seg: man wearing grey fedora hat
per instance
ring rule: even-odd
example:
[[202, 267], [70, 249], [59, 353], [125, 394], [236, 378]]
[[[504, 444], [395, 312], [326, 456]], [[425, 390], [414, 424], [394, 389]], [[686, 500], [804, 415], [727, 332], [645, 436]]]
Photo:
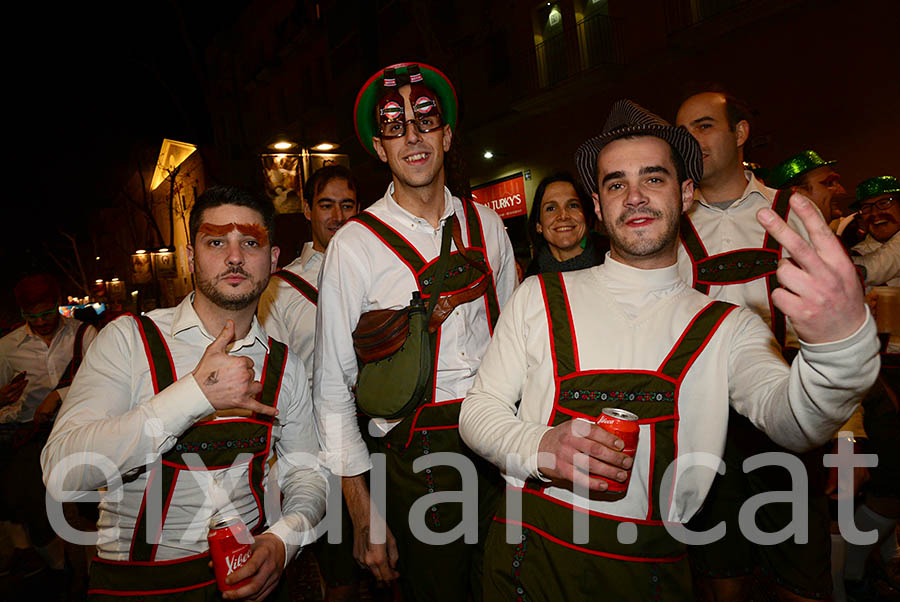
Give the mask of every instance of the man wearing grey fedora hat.
[[[795, 257], [796, 265], [780, 267], [784, 289], [776, 290], [775, 301], [794, 321], [803, 339], [802, 359], [788, 367], [764, 322], [750, 310], [693, 291], [679, 276], [677, 264], [679, 218], [693, 203], [694, 182], [703, 176], [701, 148], [684, 128], [676, 128], [629, 100], [616, 102], [601, 134], [584, 142], [575, 153], [576, 165], [610, 237], [611, 249], [602, 265], [575, 272], [543, 274], [525, 281], [506, 305], [460, 414], [460, 432], [468, 446], [501, 468], [507, 483], [505, 503], [500, 504], [485, 545], [485, 600], [569, 600], [599, 598], [615, 600], [694, 600], [683, 526], [699, 509], [713, 482], [715, 463], [701, 468], [697, 458], [719, 458], [724, 450], [730, 406], [782, 444], [798, 451], [821, 445], [846, 418], [876, 377], [878, 368], [876, 331], [848, 258], [809, 201], [798, 196], [790, 203], [813, 236], [809, 244], [768, 208], [759, 211], [758, 220]], [[612, 408], [639, 425], [635, 449], [596, 422]]]

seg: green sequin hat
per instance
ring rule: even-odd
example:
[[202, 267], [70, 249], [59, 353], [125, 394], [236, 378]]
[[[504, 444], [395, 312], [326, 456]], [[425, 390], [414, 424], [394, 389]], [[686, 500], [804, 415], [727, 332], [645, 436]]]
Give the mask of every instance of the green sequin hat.
[[850, 207], [858, 210], [861, 201], [885, 194], [895, 193], [900, 192], [900, 183], [897, 178], [893, 176], [886, 175], [867, 179], [860, 183], [856, 189], [856, 200]]
[[382, 89], [385, 70], [394, 69], [397, 78], [396, 85], [399, 87], [409, 82], [408, 67], [417, 64], [424, 80], [424, 85], [435, 93], [439, 101], [441, 114], [445, 123], [449, 125], [455, 132], [458, 112], [458, 102], [455, 88], [446, 75], [434, 67], [423, 63], [404, 62], [395, 64], [379, 70], [364, 83], [357, 96], [354, 107], [354, 124], [357, 135], [364, 148], [373, 156], [377, 156], [372, 139], [376, 132], [376, 106]]
[[776, 166], [768, 173], [770, 179], [766, 180], [766, 184], [774, 188], [779, 189], [785, 188], [789, 183], [797, 177], [814, 169], [824, 166], [829, 166], [835, 164], [836, 160], [828, 161], [823, 160], [821, 156], [813, 150], [806, 150], [789, 158]]

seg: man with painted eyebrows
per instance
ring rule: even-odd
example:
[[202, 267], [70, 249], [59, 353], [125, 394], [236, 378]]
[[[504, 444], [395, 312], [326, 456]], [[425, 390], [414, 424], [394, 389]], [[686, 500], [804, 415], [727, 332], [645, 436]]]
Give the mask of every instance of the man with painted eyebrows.
[[[788, 367], [763, 320], [747, 309], [715, 300], [692, 289], [680, 277], [676, 266], [679, 218], [692, 205], [694, 185], [704, 170], [699, 146], [685, 129], [673, 127], [631, 101], [617, 101], [601, 134], [586, 141], [576, 152], [576, 163], [612, 242], [605, 264], [577, 272], [542, 275], [522, 283], [505, 309], [460, 414], [460, 432], [468, 445], [502, 469], [509, 485], [486, 542], [485, 600], [534, 599], [694, 600], [683, 531], [676, 528], [696, 514], [710, 487], [724, 447], [730, 406], [783, 445], [798, 451], [820, 445], [840, 426], [875, 379], [879, 365], [875, 329], [848, 257], [809, 201], [798, 194], [790, 203], [812, 236], [808, 244], [768, 208], [758, 211], [759, 222], [790, 251], [797, 264], [778, 267], [782, 288], [773, 293], [776, 304], [791, 317], [802, 340], [799, 358]], [[618, 408], [636, 415], [639, 434], [634, 459], [623, 453], [624, 441], [595, 424], [606, 408]], [[629, 477], [626, 494], [615, 493]]]
[[[222, 595], [226, 599], [282, 599], [289, 592], [279, 584], [284, 567], [312, 537], [311, 530], [325, 511], [325, 480], [314, 468], [319, 449], [304, 369], [299, 357], [264, 332], [255, 316], [258, 299], [277, 263], [279, 248], [271, 246], [274, 211], [272, 204], [233, 187], [213, 187], [199, 196], [190, 214], [188, 260], [197, 288], [176, 307], [156, 310], [142, 316], [124, 315], [105, 327], [90, 348], [64, 402], [42, 456], [45, 484], [54, 498], [63, 499], [66, 493], [109, 488], [100, 503], [98, 555], [91, 567], [89, 594], [95, 598], [178, 594], [180, 600], [216, 600], [217, 588], [211, 567], [207, 534], [212, 519], [240, 517], [255, 537], [250, 558], [227, 578], [230, 585], [246, 582]], [[276, 450], [279, 491], [267, 478]], [[281, 517], [273, 515], [272, 507], [281, 509]]]

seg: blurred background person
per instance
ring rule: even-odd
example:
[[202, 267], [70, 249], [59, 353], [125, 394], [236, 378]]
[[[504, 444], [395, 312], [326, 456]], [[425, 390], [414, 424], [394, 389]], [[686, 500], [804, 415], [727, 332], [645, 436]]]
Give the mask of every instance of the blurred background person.
[[771, 170], [767, 184], [777, 189], [789, 189], [793, 192], [799, 192], [811, 200], [819, 210], [827, 223], [831, 223], [834, 217], [841, 217], [833, 212], [835, 201], [848, 193], [840, 182], [840, 175], [835, 168], [836, 160], [826, 161], [813, 150], [806, 150], [788, 158]]
[[49, 274], [32, 274], [21, 279], [13, 290], [24, 324], [0, 339], [0, 430], [0, 479], [5, 493], [0, 498], [0, 519], [4, 522], [13, 550], [8, 569], [14, 580], [23, 579], [48, 568], [56, 573], [54, 580], [60, 588], [68, 585], [61, 577], [65, 564], [63, 541], [54, 533], [47, 517], [39, 457], [56, 413], [67, 392], [81, 359], [98, 332], [91, 324], [62, 316], [59, 312], [61, 296], [59, 283]]
[[865, 239], [852, 248], [853, 262], [863, 269], [866, 286], [900, 286], [900, 206], [900, 183], [896, 177], [887, 175], [868, 179], [859, 184], [856, 191], [856, 202], [853, 207], [859, 210], [860, 224], [866, 235]]
[[533, 258], [525, 273], [525, 277], [540, 273], [569, 271], [583, 269], [602, 264], [609, 245], [607, 238], [592, 229], [594, 219], [587, 196], [569, 173], [560, 172], [542, 179], [536, 190], [529, 221], [528, 233], [531, 238], [534, 251]]

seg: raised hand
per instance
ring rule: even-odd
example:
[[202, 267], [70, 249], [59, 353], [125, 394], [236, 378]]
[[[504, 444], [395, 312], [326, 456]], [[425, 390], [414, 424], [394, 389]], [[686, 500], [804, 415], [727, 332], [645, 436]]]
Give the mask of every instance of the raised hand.
[[757, 213], [757, 220], [783, 247], [790, 255], [790, 259], [782, 259], [777, 270], [780, 287], [771, 293], [772, 301], [791, 321], [799, 337], [807, 343], [823, 343], [841, 340], [856, 332], [867, 319], [862, 288], [853, 265], [842, 246], [808, 198], [796, 193], [790, 197], [790, 207], [799, 216], [809, 235], [810, 243], [805, 240], [770, 209], [764, 208]]
[[624, 448], [624, 442], [601, 427], [581, 420], [570, 420], [555, 427], [544, 434], [539, 445], [538, 468], [543, 475], [552, 479], [561, 479], [597, 491], [606, 491], [609, 485], [601, 479], [593, 478], [582, 469], [586, 467], [576, 462], [577, 456], [586, 456], [587, 468], [591, 474], [598, 475], [623, 482], [627, 476], [626, 471], [632, 467], [633, 459], [620, 451]]
[[249, 357], [230, 356], [226, 351], [227, 346], [233, 341], [235, 333], [233, 321], [227, 320], [226, 325], [216, 339], [208, 346], [193, 373], [195, 380], [212, 406], [217, 410], [241, 408], [266, 415], [273, 416], [278, 413], [276, 409], [258, 402], [255, 398], [262, 389], [261, 383], [255, 380], [254, 363]]

